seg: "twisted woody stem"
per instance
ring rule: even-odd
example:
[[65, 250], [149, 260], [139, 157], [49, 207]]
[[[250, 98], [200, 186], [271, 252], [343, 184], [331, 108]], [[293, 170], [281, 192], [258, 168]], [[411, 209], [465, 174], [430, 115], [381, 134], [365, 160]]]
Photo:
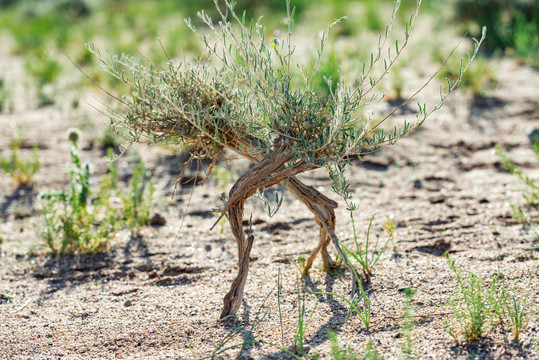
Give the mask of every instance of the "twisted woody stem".
[[[309, 271], [317, 254], [321, 251], [323, 264], [326, 269], [333, 268], [335, 264], [331, 259], [327, 250], [328, 245], [332, 242], [345, 262], [345, 266], [354, 274], [353, 270], [341, 248], [334, 230], [335, 224], [335, 215], [334, 210], [337, 206], [336, 202], [326, 197], [312, 187], [305, 185], [295, 178], [295, 174], [314, 169], [315, 166], [310, 165], [301, 160], [296, 161], [292, 166], [285, 166], [292, 161], [290, 154], [290, 144], [285, 141], [278, 139], [275, 143], [271, 152], [265, 157], [249, 157], [255, 164], [237, 180], [229, 193], [229, 197], [222, 214], [216, 223], [221, 219], [225, 211], [228, 215], [231, 230], [236, 240], [238, 249], [238, 273], [223, 301], [224, 305], [220, 317], [222, 319], [229, 315], [236, 314], [242, 302], [245, 284], [249, 268], [249, 256], [254, 240], [252, 232], [246, 238], [243, 228], [244, 202], [258, 191], [279, 183], [283, 183], [287, 179], [286, 185], [287, 189], [306, 205], [313, 213], [320, 228], [319, 244], [309, 257], [306, 263], [305, 274]], [[357, 282], [353, 276], [352, 295], [357, 292]]]

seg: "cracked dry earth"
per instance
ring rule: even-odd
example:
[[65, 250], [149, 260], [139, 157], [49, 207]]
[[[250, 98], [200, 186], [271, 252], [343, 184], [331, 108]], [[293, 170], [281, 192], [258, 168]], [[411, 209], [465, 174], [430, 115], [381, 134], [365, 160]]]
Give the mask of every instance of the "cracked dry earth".
[[[195, 359], [210, 355], [228, 335], [236, 334], [224, 347], [246, 343], [214, 356], [223, 359], [284, 359], [292, 357], [270, 342], [292, 350], [298, 319], [298, 272], [293, 262], [316, 246], [319, 231], [310, 213], [292, 195], [286, 195], [281, 210], [272, 218], [265, 215], [261, 202], [255, 199], [247, 201], [246, 217], [252, 216], [255, 239], [243, 305], [234, 319], [218, 323], [223, 298], [236, 274], [236, 245], [226, 225], [209, 232], [221, 194], [231, 187], [210, 180], [203, 186], [194, 186], [186, 180], [174, 198], [171, 185], [181, 157], [168, 148], [136, 146], [158, 184], [154, 211], [165, 218], [166, 225], [145, 227], [137, 239], [122, 231], [112, 241], [111, 252], [99, 255], [50, 257], [40, 244], [38, 235], [42, 222], [37, 192], [48, 188], [62, 189], [67, 183], [69, 152], [62, 133], [72, 125], [84, 126], [82, 112], [97, 130], [107, 120], [84, 106], [77, 110], [54, 107], [0, 114], [0, 128], [13, 129], [15, 123], [24, 127], [25, 145], [38, 144], [43, 167], [32, 188], [20, 188], [4, 174], [0, 174], [1, 237], [0, 258], [0, 359]], [[504, 170], [494, 148], [498, 143], [525, 173], [536, 179], [539, 173], [526, 131], [539, 127], [539, 73], [507, 59], [495, 65], [499, 85], [475, 100], [461, 90], [451, 95], [446, 105], [411, 136], [394, 145], [355, 161], [348, 174], [360, 208], [354, 215], [361, 242], [372, 214], [379, 212], [373, 224], [378, 229], [388, 214], [396, 224], [394, 238], [374, 269], [370, 292], [375, 326], [368, 335], [357, 315], [347, 319], [348, 304], [334, 296], [318, 296], [307, 294], [305, 304], [308, 313], [316, 306], [303, 338], [309, 355], [319, 354], [321, 359], [331, 359], [327, 331], [335, 331], [342, 346], [350, 346], [362, 354], [368, 338], [386, 359], [403, 358], [401, 324], [392, 318], [403, 314], [403, 286], [418, 289], [413, 301], [419, 318], [413, 333], [415, 355], [422, 359], [539, 359], [539, 278], [537, 245], [532, 229], [512, 219], [509, 203], [522, 204], [522, 182]], [[447, 332], [444, 322], [455, 323], [446, 302], [456, 288], [444, 255], [447, 251], [460, 266], [487, 280], [499, 271], [512, 292], [529, 300], [528, 318], [519, 342], [513, 342], [509, 327], [493, 323], [480, 341], [458, 345]], [[307, 282], [307, 292], [323, 291], [349, 296], [350, 273], [327, 274], [315, 266]], [[83, 159], [94, 163], [94, 181], [107, 169], [103, 154], [88, 135], [84, 143]], [[352, 225], [342, 200], [337, 211], [337, 234], [347, 245], [352, 243]], [[338, 201], [323, 170], [301, 175], [301, 179]], [[1, 149], [7, 149], [12, 131], [0, 132]], [[238, 176], [249, 164], [233, 161], [231, 170]], [[131, 157], [120, 158], [119, 169], [125, 173]], [[539, 212], [532, 208], [526, 210], [532, 221], [539, 221]], [[410, 108], [396, 118], [412, 117]], [[384, 104], [376, 111], [387, 111], [390, 105]], [[279, 297], [276, 285], [280, 273]]]

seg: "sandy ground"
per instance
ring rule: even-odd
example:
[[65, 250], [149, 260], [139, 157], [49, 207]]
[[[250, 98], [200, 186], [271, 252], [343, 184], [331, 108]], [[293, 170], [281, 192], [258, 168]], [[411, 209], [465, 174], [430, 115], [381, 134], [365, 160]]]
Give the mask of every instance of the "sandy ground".
[[[310, 213], [288, 193], [280, 211], [270, 219], [257, 199], [247, 202], [246, 215], [252, 215], [256, 237], [243, 304], [236, 319], [218, 323], [223, 297], [236, 273], [236, 247], [227, 226], [210, 231], [221, 194], [231, 185], [219, 186], [213, 179], [203, 186], [183, 186], [173, 198], [171, 186], [181, 157], [171, 149], [142, 146], [135, 147], [158, 183], [154, 211], [166, 218], [166, 226], [147, 226], [136, 239], [121, 231], [112, 241], [112, 251], [100, 255], [50, 257], [40, 243], [38, 233], [43, 224], [37, 192], [46, 189], [61, 189], [67, 185], [69, 150], [63, 134], [71, 125], [84, 128], [83, 160], [93, 162], [94, 180], [107, 169], [104, 154], [93, 141], [107, 120], [82, 102], [79, 108], [57, 106], [27, 111], [25, 104], [15, 104], [11, 112], [0, 113], [0, 149], [6, 150], [16, 125], [24, 126], [24, 145], [38, 144], [43, 167], [32, 188], [19, 188], [5, 173], [0, 174], [1, 244], [0, 249], [0, 359], [195, 359], [210, 355], [228, 336], [231, 349], [219, 354], [215, 358], [262, 359], [292, 358], [279, 347], [292, 349], [298, 322], [298, 285], [302, 282], [293, 262], [316, 246], [318, 230]], [[442, 110], [429, 119], [419, 131], [395, 145], [365, 157], [364, 162], [355, 161], [348, 177], [361, 208], [354, 214], [361, 242], [372, 214], [379, 213], [374, 223], [378, 229], [388, 214], [396, 225], [394, 238], [375, 267], [369, 294], [372, 305], [372, 330], [368, 334], [357, 315], [346, 319], [348, 307], [339, 297], [310, 294], [320, 291], [349, 296], [350, 274], [343, 271], [330, 275], [315, 267], [306, 282], [305, 306], [308, 313], [317, 305], [303, 336], [309, 355], [319, 354], [322, 359], [330, 358], [327, 330], [336, 331], [341, 345], [352, 346], [361, 355], [369, 338], [384, 358], [403, 358], [401, 322], [391, 318], [403, 315], [404, 297], [399, 288], [416, 287], [415, 314], [422, 315], [413, 331], [414, 353], [420, 359], [539, 359], [539, 278], [537, 242], [530, 228], [512, 219], [509, 203], [521, 204], [523, 184], [504, 170], [494, 148], [497, 143], [508, 150], [510, 157], [530, 176], [537, 178], [539, 173], [526, 131], [539, 127], [539, 73], [508, 59], [494, 65], [499, 84], [484, 97], [474, 99], [462, 92], [454, 92]], [[509, 289], [530, 302], [527, 321], [519, 342], [512, 342], [510, 327], [493, 323], [479, 342], [457, 344], [446, 331], [444, 322], [455, 323], [446, 302], [456, 288], [444, 255], [445, 251], [464, 268], [489, 281], [496, 273], [502, 274]], [[351, 245], [352, 230], [350, 217], [342, 201], [337, 211], [337, 233], [344, 242]], [[322, 169], [300, 177], [337, 200]], [[238, 175], [248, 166], [245, 162], [232, 163], [232, 171]], [[118, 162], [123, 173], [132, 159], [128, 155]], [[528, 208], [528, 215], [537, 222], [539, 211]], [[382, 104], [376, 111], [388, 110], [389, 104]]]

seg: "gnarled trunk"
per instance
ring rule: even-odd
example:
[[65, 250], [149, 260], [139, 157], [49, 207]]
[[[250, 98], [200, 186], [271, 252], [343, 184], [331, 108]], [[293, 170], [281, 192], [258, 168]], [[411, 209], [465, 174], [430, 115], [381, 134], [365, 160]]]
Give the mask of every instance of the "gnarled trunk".
[[[335, 234], [335, 210], [337, 203], [323, 195], [315, 189], [300, 182], [294, 175], [315, 168], [300, 160], [291, 166], [285, 166], [292, 160], [289, 154], [289, 144], [285, 141], [277, 140], [270, 154], [265, 157], [249, 157], [255, 164], [236, 181], [229, 193], [229, 197], [219, 221], [226, 211], [228, 215], [231, 230], [236, 240], [238, 249], [238, 273], [223, 301], [224, 305], [220, 317], [221, 319], [229, 315], [235, 314], [241, 305], [249, 266], [249, 258], [255, 236], [251, 233], [246, 237], [243, 228], [243, 217], [245, 201], [259, 190], [264, 189], [288, 179], [286, 183], [286, 188], [308, 207], [315, 216], [316, 221], [320, 227], [319, 243], [306, 262], [305, 274], [309, 271], [317, 254], [321, 251], [324, 268], [328, 269], [335, 266], [329, 255], [327, 247], [332, 242], [345, 262], [345, 266], [353, 273], [353, 269], [346, 259]], [[357, 283], [353, 276], [353, 295], [357, 290]]]

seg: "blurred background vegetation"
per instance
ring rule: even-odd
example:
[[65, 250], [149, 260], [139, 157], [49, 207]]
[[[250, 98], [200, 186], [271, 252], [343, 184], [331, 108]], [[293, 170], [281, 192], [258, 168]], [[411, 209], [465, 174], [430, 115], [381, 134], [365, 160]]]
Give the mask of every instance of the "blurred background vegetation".
[[[91, 42], [113, 54], [139, 52], [158, 64], [166, 61], [166, 56], [184, 58], [201, 55], [201, 45], [185, 25], [183, 19], [189, 17], [196, 20], [196, 13], [202, 9], [210, 15], [216, 15], [216, 10], [212, 0], [0, 0], [0, 36], [3, 52], [23, 57], [26, 72], [35, 82], [39, 106], [53, 105], [59, 92], [59, 79], [66, 73], [78, 79], [77, 86], [90, 85], [67, 59], [67, 55], [98, 82], [110, 87], [122, 86], [107, 79], [85, 47], [85, 43]], [[538, 0], [424, 0], [421, 10], [424, 16], [435, 18], [434, 31], [456, 35], [467, 33], [478, 38], [481, 26], [488, 26], [487, 40], [483, 51], [486, 58], [511, 56], [533, 66], [539, 66]], [[356, 37], [380, 33], [385, 27], [393, 5], [391, 1], [381, 2], [377, 0], [292, 0], [291, 5], [296, 8], [296, 33], [314, 34], [325, 26], [326, 21], [348, 15], [348, 20], [338, 25], [334, 32], [334, 41], [344, 38], [352, 39], [345, 49], [336, 47], [328, 52], [321, 69], [319, 85], [321, 91], [329, 91], [322, 76], [338, 77], [339, 66], [349, 58], [366, 58], [376, 42], [371, 40], [367, 45], [358, 46]], [[235, 9], [245, 10], [248, 18], [257, 18], [263, 15], [268, 34], [276, 37], [286, 32], [286, 0], [238, 0]], [[438, 38], [434, 37], [428, 46], [432, 60], [440, 63], [447, 52]], [[402, 24], [416, 6], [415, 1], [403, 1], [397, 19], [397, 25]], [[0, 103], [7, 97], [4, 80], [0, 75]], [[401, 81], [397, 73], [393, 78], [395, 91], [400, 95]]]

